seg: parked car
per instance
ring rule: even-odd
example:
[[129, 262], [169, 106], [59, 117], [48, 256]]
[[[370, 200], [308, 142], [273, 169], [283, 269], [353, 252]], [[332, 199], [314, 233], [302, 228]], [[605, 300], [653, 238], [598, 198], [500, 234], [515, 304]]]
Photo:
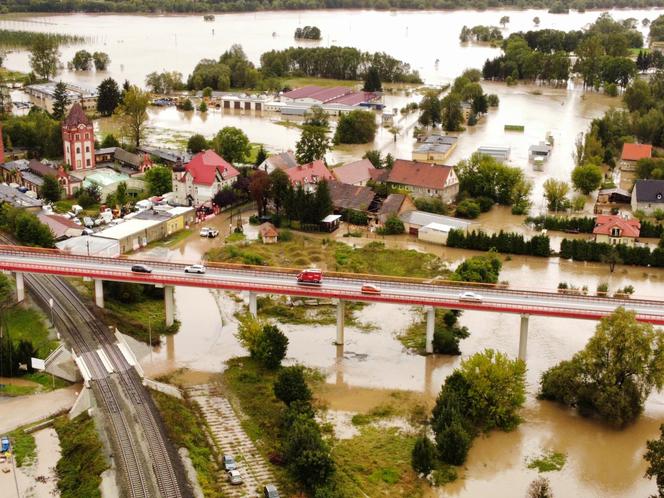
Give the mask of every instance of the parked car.
[[90, 228], [94, 227], [94, 220], [91, 218], [86, 216], [86, 217], [83, 218], [83, 223], [86, 228]]
[[185, 273], [191, 273], [204, 274], [206, 271], [206, 267], [200, 264], [196, 264], [185, 267], [185, 270], [184, 268]]
[[243, 483], [243, 480], [241, 475], [239, 471], [237, 470], [232, 470], [228, 472], [229, 480], [229, 482], [233, 485], [238, 485]]
[[271, 485], [273, 484], [269, 484], [265, 486], [264, 485], [263, 492], [264, 498], [280, 498], [280, 496], [276, 487], [277, 486]]
[[131, 271], [133, 272], [142, 273], [152, 273], [152, 269], [149, 267], [145, 265], [141, 264], [136, 264], [131, 267]]
[[202, 237], [214, 238], [218, 236], [219, 235], [219, 231], [213, 228], [209, 227], [204, 227], [200, 229], [199, 235]]
[[237, 464], [235, 460], [232, 456], [224, 455], [223, 457], [223, 461], [224, 469], [227, 471], [237, 470]]
[[297, 277], [297, 283], [303, 284], [320, 285], [322, 282], [322, 271], [319, 269], [307, 269], [300, 272]]
[[482, 296], [474, 292], [470, 291], [465, 291], [459, 295], [458, 299], [461, 301], [482, 302]]
[[0, 452], [8, 452], [10, 449], [10, 442], [8, 437], [4, 435], [1, 439], [0, 448]]
[[381, 293], [381, 289], [377, 286], [373, 284], [363, 284], [361, 288], [361, 293], [366, 294], [379, 294]]

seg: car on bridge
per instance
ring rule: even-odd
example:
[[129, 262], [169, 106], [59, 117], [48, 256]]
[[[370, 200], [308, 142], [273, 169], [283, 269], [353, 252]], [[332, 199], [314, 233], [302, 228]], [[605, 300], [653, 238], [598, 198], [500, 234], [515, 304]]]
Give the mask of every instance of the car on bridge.
[[145, 265], [141, 264], [136, 264], [131, 267], [131, 271], [133, 272], [142, 273], [152, 273], [152, 269], [149, 267]]
[[200, 264], [196, 264], [185, 267], [184, 272], [187, 273], [205, 274], [206, 270], [205, 266], [204, 266]]
[[297, 277], [297, 283], [299, 284], [320, 285], [322, 282], [322, 271], [319, 269], [307, 269], [300, 272]]
[[371, 294], [376, 295], [381, 294], [381, 288], [373, 284], [363, 284], [361, 288], [361, 293], [364, 294]]
[[483, 299], [482, 296], [474, 292], [470, 291], [466, 291], [462, 293], [458, 296], [459, 301], [463, 301], [476, 302], [481, 303]]

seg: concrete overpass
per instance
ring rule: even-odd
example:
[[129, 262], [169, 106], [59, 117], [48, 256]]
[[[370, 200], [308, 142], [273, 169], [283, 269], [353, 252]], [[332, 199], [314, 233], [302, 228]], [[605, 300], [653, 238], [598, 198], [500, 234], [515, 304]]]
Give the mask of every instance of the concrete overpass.
[[[249, 308], [251, 313], [257, 314], [256, 294], [270, 294], [337, 299], [337, 344], [344, 343], [344, 301], [357, 301], [415, 305], [425, 307], [427, 319], [426, 336], [426, 351], [432, 353], [435, 307], [440, 308], [521, 314], [519, 357], [525, 360], [529, 315], [598, 320], [610, 314], [619, 306], [635, 311], [638, 321], [664, 326], [664, 301], [655, 300], [574, 295], [471, 283], [443, 281], [426, 281], [418, 279], [330, 272], [325, 273], [322, 285], [317, 286], [301, 285], [296, 282], [296, 275], [299, 270], [245, 265], [221, 264], [209, 264], [205, 275], [184, 273], [185, 264], [148, 260], [79, 256], [53, 250], [14, 246], [0, 246], [0, 269], [16, 273], [16, 286], [19, 300], [24, 299], [23, 272], [94, 279], [96, 304], [103, 308], [103, 281], [107, 280], [157, 285], [165, 288], [166, 325], [172, 324], [174, 319], [173, 290], [175, 286], [187, 286], [249, 292]], [[361, 294], [361, 285], [369, 283], [379, 286], [383, 292], [376, 295]], [[481, 302], [460, 300], [460, 293], [471, 290], [483, 296]], [[131, 272], [131, 266], [135, 264], [144, 264], [154, 269], [150, 274]]]

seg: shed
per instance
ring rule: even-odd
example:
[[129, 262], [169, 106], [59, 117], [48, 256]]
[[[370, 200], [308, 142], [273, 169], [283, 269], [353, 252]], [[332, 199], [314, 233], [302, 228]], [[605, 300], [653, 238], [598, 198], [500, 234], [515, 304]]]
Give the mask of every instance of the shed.
[[273, 224], [269, 222], [265, 222], [259, 226], [259, 232], [261, 240], [265, 244], [270, 244], [277, 243], [278, 239], [278, 232], [276, 228]]
[[431, 224], [436, 224], [448, 226], [452, 229], [468, 230], [472, 223], [468, 221], [457, 218], [441, 215], [416, 210], [402, 213], [399, 217], [404, 224], [404, 226], [407, 232], [412, 235], [418, 235], [420, 229]]
[[322, 230], [332, 232], [338, 228], [340, 224], [341, 220], [341, 215], [331, 214], [327, 216], [320, 222]]
[[418, 231], [418, 239], [428, 242], [444, 245], [446, 243], [448, 235], [451, 229], [456, 228], [449, 225], [433, 222], [421, 227]]

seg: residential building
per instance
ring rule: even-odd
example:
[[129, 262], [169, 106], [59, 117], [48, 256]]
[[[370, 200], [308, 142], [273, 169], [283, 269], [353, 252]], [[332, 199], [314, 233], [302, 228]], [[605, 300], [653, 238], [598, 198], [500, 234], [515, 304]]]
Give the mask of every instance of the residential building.
[[[458, 229], [466, 231], [473, 224], [470, 221], [442, 215], [415, 210], [404, 212], [399, 216], [400, 220], [404, 223], [404, 227], [407, 233], [418, 236], [421, 229], [425, 227], [429, 227], [428, 232], [438, 232], [442, 231], [447, 233], [452, 229]], [[433, 237], [439, 239], [440, 236]]]
[[599, 189], [596, 203], [594, 207], [594, 214], [610, 214], [615, 211], [626, 205], [631, 205], [631, 195], [628, 191], [615, 187], [613, 188]]
[[341, 212], [345, 210], [353, 210], [363, 212], [368, 212], [374, 202], [375, 194], [371, 189], [367, 187], [351, 185], [335, 181], [328, 181], [330, 196], [335, 212]]
[[636, 178], [637, 162], [642, 159], [647, 159], [652, 157], [652, 145], [646, 144], [624, 143], [619, 164], [620, 178], [619, 187], [628, 191], [632, 190]]
[[105, 163], [114, 163], [114, 157], [117, 147], [106, 147], [108, 148], [95, 149], [95, 163], [98, 165]]
[[239, 174], [238, 170], [211, 149], [194, 155], [184, 167], [184, 173], [174, 173], [173, 191], [175, 195], [175, 201], [181, 205], [198, 206], [210, 202], [216, 193], [226, 187], [231, 187]]
[[186, 164], [191, 160], [192, 154], [187, 151], [162, 148], [150, 146], [141, 146], [137, 148], [137, 153], [141, 153], [148, 154], [159, 159], [159, 161], [171, 167], [177, 164]]
[[371, 173], [376, 169], [368, 159], [363, 159], [358, 161], [354, 161], [332, 169], [332, 173], [339, 182], [351, 185], [360, 186], [365, 186], [371, 178]]
[[378, 209], [376, 213], [376, 220], [378, 224], [384, 224], [389, 217], [394, 216], [399, 216], [404, 212], [417, 210], [412, 200], [407, 196], [403, 194], [392, 193], [387, 196]]
[[52, 233], [55, 241], [59, 241], [73, 237], [81, 236], [84, 227], [75, 223], [70, 219], [60, 215], [41, 212], [37, 214], [38, 220], [48, 226]]
[[285, 171], [294, 187], [302, 186], [306, 192], [310, 192], [315, 191], [317, 184], [321, 181], [334, 181], [334, 176], [327, 168], [322, 160], [317, 160], [309, 163], [290, 168]]
[[80, 104], [76, 103], [72, 106], [68, 115], [62, 123], [62, 135], [64, 151], [64, 159], [65, 163], [72, 171], [76, 171], [94, 169], [96, 164], [95, 159], [95, 149], [94, 144], [95, 138], [93, 125], [90, 119], [86, 115]]
[[[94, 112], [96, 109], [98, 95], [96, 89], [89, 89], [66, 82], [66, 94], [68, 101], [68, 111], [76, 104], [81, 106], [84, 111]], [[30, 100], [34, 105], [52, 114], [53, 108], [56, 82], [48, 82], [24, 87], [24, 91], [30, 96]]]
[[396, 187], [406, 189], [415, 197], [438, 197], [447, 203], [452, 202], [458, 194], [459, 188], [459, 182], [453, 167], [420, 162], [397, 159], [387, 177], [387, 182]]
[[612, 244], [612, 245], [623, 244], [633, 246], [640, 233], [640, 229], [641, 225], [639, 219], [627, 219], [618, 215], [598, 215], [595, 221], [595, 225], [593, 232], [596, 242]]
[[276, 169], [284, 170], [297, 166], [298, 163], [293, 152], [289, 150], [281, 153], [270, 155], [264, 162], [259, 165], [259, 169], [265, 170], [269, 174]]
[[664, 180], [641, 180], [635, 182], [632, 192], [631, 205], [634, 213], [638, 210], [643, 212], [647, 215], [652, 215], [657, 209], [664, 210]]
[[140, 154], [135, 154], [127, 151], [119, 147], [117, 147], [114, 152], [114, 160], [122, 166], [128, 167], [142, 173], [148, 171], [153, 165], [150, 155], [146, 153]]
[[490, 156], [500, 162], [506, 163], [509, 159], [511, 151], [510, 147], [504, 146], [482, 146], [477, 149], [477, 153]]
[[458, 138], [454, 136], [442, 135], [430, 135], [424, 139], [421, 143], [417, 144], [412, 153], [412, 160], [417, 161], [439, 164], [444, 164], [450, 156], [456, 147]]
[[22, 159], [5, 163], [0, 166], [0, 175], [3, 181], [10, 183], [14, 183], [32, 192], [36, 195], [40, 194], [44, 176], [50, 175], [56, 178], [60, 184], [66, 196], [72, 196], [77, 189], [81, 186], [81, 179], [67, 173], [62, 166], [58, 167], [51, 164], [43, 163], [35, 159], [29, 160]]
[[270, 244], [277, 243], [278, 239], [278, 232], [275, 226], [272, 223], [266, 222], [259, 226], [259, 233], [261, 240], [264, 244]]

